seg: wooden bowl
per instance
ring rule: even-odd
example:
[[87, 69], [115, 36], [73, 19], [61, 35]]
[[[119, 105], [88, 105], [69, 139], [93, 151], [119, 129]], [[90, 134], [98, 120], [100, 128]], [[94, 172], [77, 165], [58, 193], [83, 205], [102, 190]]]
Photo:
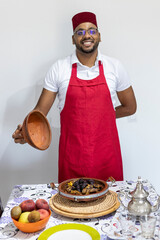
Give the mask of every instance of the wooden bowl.
[[44, 150], [48, 148], [51, 142], [51, 130], [50, 125], [45, 115], [41, 112], [37, 110], [33, 110], [26, 116], [23, 122], [22, 129], [22, 133], [24, 138], [27, 143], [31, 145], [31, 146], [40, 150]]
[[[85, 202], [83, 201], [89, 201], [97, 199], [102, 197], [107, 193], [109, 189], [109, 185], [104, 181], [99, 179], [93, 178], [89, 178], [83, 177], [81, 178], [75, 178], [64, 181], [61, 183], [60, 183], [58, 187], [59, 193], [62, 197], [75, 201], [79, 202], [81, 201]], [[79, 179], [87, 179], [85, 180], [89, 179], [94, 180], [95, 183], [98, 183], [103, 185], [102, 191], [101, 189], [99, 192], [86, 195], [77, 195], [69, 193], [66, 191], [66, 187], [69, 182], [78, 180]]]
[[51, 210], [49, 210], [49, 216], [45, 218], [42, 220], [32, 223], [25, 223], [19, 222], [16, 220], [12, 218], [12, 220], [14, 224], [17, 228], [23, 232], [27, 233], [31, 233], [36, 232], [43, 229], [43, 227], [44, 229], [51, 215]]

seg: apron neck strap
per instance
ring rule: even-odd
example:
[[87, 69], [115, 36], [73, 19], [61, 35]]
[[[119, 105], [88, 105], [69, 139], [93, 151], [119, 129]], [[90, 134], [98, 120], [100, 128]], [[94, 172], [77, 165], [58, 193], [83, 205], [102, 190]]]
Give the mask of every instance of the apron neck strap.
[[77, 63], [73, 63], [75, 64], [72, 64], [72, 71], [71, 76], [73, 76], [77, 77]]
[[98, 64], [99, 62], [99, 75], [102, 75], [100, 76], [104, 75], [104, 73], [102, 61], [99, 60]]

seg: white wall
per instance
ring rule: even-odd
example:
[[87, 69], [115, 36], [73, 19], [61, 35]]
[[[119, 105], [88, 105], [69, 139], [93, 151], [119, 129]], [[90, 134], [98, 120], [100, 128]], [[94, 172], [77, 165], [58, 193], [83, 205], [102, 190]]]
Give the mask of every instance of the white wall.
[[57, 101], [48, 116], [49, 121], [52, 125], [53, 140], [49, 149], [45, 151], [39, 151], [27, 145], [16, 145], [13, 141], [11, 137], [18, 123], [21, 123], [28, 112], [34, 108], [42, 88], [45, 75], [52, 63], [57, 59], [68, 55], [74, 50], [71, 39], [72, 32], [71, 17], [78, 12], [83, 11], [92, 11], [96, 13], [101, 34], [102, 41], [100, 48], [104, 54], [120, 59], [125, 66], [130, 76], [136, 96], [138, 105], [137, 113], [134, 116], [117, 120], [121, 144], [124, 166], [124, 173], [125, 179], [137, 179], [139, 174], [144, 179], [149, 179], [154, 185], [157, 191], [160, 192], [159, 178], [160, 158], [159, 138], [160, 126], [159, 122], [160, 112], [158, 106], [160, 100], [159, 89], [160, 85], [159, 81], [160, 75], [159, 59], [160, 53], [160, 31], [159, 26], [160, 20], [160, 16], [159, 12], [160, 4], [159, 0], [80, 0], [82, 1], [73, 0], [0, 0], [0, 79], [1, 83], [0, 92], [0, 195], [5, 206], [11, 190], [15, 184], [30, 183], [49, 183], [53, 181], [57, 181], [57, 166], [59, 127], [59, 113], [56, 107]]

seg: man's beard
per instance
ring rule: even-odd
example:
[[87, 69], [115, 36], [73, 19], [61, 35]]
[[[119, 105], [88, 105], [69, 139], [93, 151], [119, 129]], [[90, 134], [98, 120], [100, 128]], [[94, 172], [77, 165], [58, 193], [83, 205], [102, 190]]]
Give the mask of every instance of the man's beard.
[[92, 53], [98, 48], [99, 42], [100, 41], [97, 41], [92, 48], [87, 50], [88, 49], [83, 49], [83, 47], [78, 44], [75, 43], [76, 47], [79, 51], [87, 54]]

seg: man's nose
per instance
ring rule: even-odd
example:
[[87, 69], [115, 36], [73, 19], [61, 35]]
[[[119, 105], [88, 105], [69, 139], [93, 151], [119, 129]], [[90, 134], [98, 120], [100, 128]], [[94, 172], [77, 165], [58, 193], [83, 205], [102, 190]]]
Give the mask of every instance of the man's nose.
[[86, 29], [85, 34], [86, 35], [83, 35], [88, 37], [89, 36], [90, 38], [90, 35], [88, 31]]
[[88, 38], [92, 37], [91, 36], [88, 31], [85, 31], [85, 35], [83, 37], [88, 39]]

